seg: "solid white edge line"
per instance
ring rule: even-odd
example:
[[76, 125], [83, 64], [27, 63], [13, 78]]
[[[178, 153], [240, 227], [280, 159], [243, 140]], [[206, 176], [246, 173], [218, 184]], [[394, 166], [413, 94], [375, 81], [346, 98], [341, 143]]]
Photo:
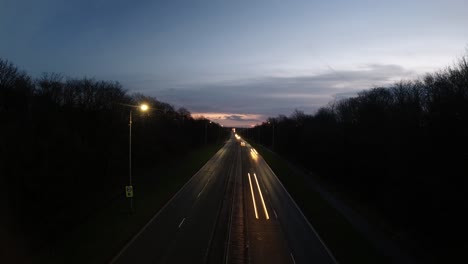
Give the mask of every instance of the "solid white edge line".
[[185, 220], [185, 218], [183, 218], [178, 227], [180, 230], [180, 228], [184, 222]]
[[302, 211], [294, 200], [284, 186], [278, 177], [273, 171], [268, 164], [262, 157], [262, 159], [268, 168], [276, 178], [277, 180], [285, 191], [288, 196], [294, 204], [295, 206], [301, 214], [311, 229], [315, 234], [319, 240], [321, 244], [322, 244], [329, 255], [332, 259], [335, 264], [337, 264], [339, 263], [334, 256], [330, 250], [323, 241], [322, 239], [315, 229], [308, 220], [305, 216]]
[[253, 204], [255, 212], [256, 219], [259, 219], [257, 210], [256, 205], [253, 189], [251, 181], [250, 173], [248, 173], [249, 182], [252, 196]]
[[255, 173], [254, 172], [254, 176], [259, 192], [260, 196], [264, 209], [264, 210], [266, 217], [267, 221], [269, 219], [269, 215], [264, 201], [263, 197], [258, 181]]
[[214, 156], [207, 161], [193, 176], [186, 182], [162, 208], [147, 222], [137, 234], [133, 236], [129, 242], [119, 251], [117, 255], [115, 255], [110, 262], [110, 263], [114, 263], [130, 246], [144, 231], [159, 215], [178, 195], [189, 183], [193, 181], [193, 180], [205, 167], [211, 160], [213, 157], [221, 153], [226, 144], [216, 152]]

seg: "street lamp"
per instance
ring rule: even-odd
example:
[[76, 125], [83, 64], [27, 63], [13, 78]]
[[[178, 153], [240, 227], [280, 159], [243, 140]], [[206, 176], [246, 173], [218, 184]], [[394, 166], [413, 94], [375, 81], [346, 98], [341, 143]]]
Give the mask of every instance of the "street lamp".
[[[129, 184], [126, 188], [126, 197], [131, 199], [130, 200], [130, 208], [133, 213], [133, 196], [132, 175], [132, 110], [130, 110], [129, 115]], [[137, 107], [140, 111], [144, 112], [148, 111], [149, 107], [148, 105], [143, 103]]]
[[148, 110], [149, 108], [150, 107], [146, 104], [141, 104], [140, 106], [140, 110], [143, 111], [143, 112]]

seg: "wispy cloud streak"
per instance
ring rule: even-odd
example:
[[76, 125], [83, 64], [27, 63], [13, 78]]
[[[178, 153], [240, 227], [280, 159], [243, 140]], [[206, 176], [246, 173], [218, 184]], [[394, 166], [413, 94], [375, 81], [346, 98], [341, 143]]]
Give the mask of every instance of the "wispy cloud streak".
[[412, 77], [415, 73], [397, 65], [368, 64], [351, 70], [339, 70], [335, 69], [319, 74], [315, 74], [292, 77], [268, 77], [246, 80], [242, 80], [216, 83], [187, 85], [183, 88], [179, 88], [150, 90], [149, 87], [145, 90], [162, 100], [167, 101], [178, 106], [183, 106], [196, 113], [203, 113], [212, 117], [218, 115], [222, 116], [221, 121], [228, 122], [242, 123], [247, 126], [251, 124], [260, 122], [269, 116], [291, 113], [295, 108], [311, 113], [333, 100], [354, 95], [358, 91], [391, 83], [395, 80]]

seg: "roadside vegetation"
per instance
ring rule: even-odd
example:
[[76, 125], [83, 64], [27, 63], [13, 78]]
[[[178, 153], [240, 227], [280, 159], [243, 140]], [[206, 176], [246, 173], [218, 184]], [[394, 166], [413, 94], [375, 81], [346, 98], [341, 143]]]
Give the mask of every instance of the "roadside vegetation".
[[173, 196], [222, 146], [221, 142], [192, 150], [178, 159], [141, 173], [139, 179], [135, 181], [136, 195], [134, 199], [134, 211], [130, 212], [128, 199], [121, 195], [69, 232], [62, 235], [63, 237], [54, 244], [46, 251], [40, 253], [40, 262], [49, 263], [109, 263], [118, 253], [133, 237]]
[[351, 263], [373, 264], [378, 263], [384, 264], [391, 263], [390, 259], [381, 254], [369, 240], [351, 225], [343, 215], [310, 186], [310, 182], [305, 179], [295, 167], [277, 154], [262, 146], [254, 143], [251, 143], [261, 155], [278, 177], [301, 209], [309, 221], [319, 234], [336, 259], [342, 264]]
[[[66, 78], [58, 74], [44, 74], [38, 78], [33, 78], [10, 62], [0, 59], [0, 182], [3, 187], [0, 197], [0, 205], [3, 211], [0, 226], [1, 254], [7, 262], [33, 262], [37, 256], [49, 251], [51, 255], [60, 255], [55, 246], [62, 243], [69, 232], [76, 232], [94, 218], [103, 222], [95, 227], [105, 227], [103, 231], [121, 226], [125, 235], [116, 239], [121, 243], [135, 230], [125, 230], [121, 224], [126, 221], [143, 223], [149, 215], [156, 212], [159, 206], [211, 156], [229, 132], [204, 118], [196, 119], [184, 108], [174, 109], [171, 105], [141, 94], [129, 94], [119, 83], [85, 78], [80, 79]], [[132, 153], [136, 208], [143, 212], [139, 216], [116, 216], [126, 207], [118, 206], [119, 201], [124, 201], [124, 186], [128, 184], [128, 168], [129, 113], [133, 108]], [[155, 196], [137, 185], [141, 183], [154, 182], [168, 188], [155, 187]], [[144, 102], [150, 106], [150, 111], [143, 113], [132, 107]], [[105, 216], [95, 217], [105, 211], [117, 218], [113, 221]], [[185, 166], [174, 166], [177, 161], [188, 162]], [[153, 206], [146, 208], [146, 201], [156, 202]], [[167, 169], [176, 167], [176, 173], [167, 173]], [[101, 230], [95, 230], [98, 237]]]
[[402, 81], [386, 87], [378, 87], [360, 92], [357, 96], [332, 102], [328, 106], [321, 108], [314, 114], [306, 114], [298, 110], [289, 117], [283, 116], [269, 118], [267, 122], [243, 132], [244, 136], [271, 149], [291, 161], [319, 175], [321, 180], [338, 188], [341, 192], [383, 219], [392, 234], [392, 238], [408, 248], [424, 263], [449, 263], [467, 259], [464, 253], [468, 250], [468, 244], [465, 239], [468, 234], [467, 222], [468, 198], [468, 55], [458, 60], [455, 65], [415, 80]]

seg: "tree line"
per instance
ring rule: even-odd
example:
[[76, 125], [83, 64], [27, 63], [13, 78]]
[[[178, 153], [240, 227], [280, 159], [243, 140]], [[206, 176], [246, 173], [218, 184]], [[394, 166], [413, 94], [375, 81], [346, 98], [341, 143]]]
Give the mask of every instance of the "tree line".
[[306, 114], [297, 110], [290, 116], [271, 117], [265, 122], [244, 132], [245, 136], [270, 148], [294, 162], [314, 172], [323, 179], [335, 185], [358, 201], [372, 208], [406, 236], [416, 239], [422, 248], [424, 254], [431, 256], [435, 252], [441, 260], [447, 260], [447, 256], [460, 253], [467, 249], [466, 237], [468, 233], [468, 156], [468, 54], [460, 59], [455, 65], [415, 80], [401, 81], [385, 87], [378, 87], [360, 92], [357, 96], [332, 102], [328, 105], [319, 109], [315, 114]]
[[[188, 109], [174, 107], [155, 98], [141, 94], [130, 94], [117, 82], [103, 81], [87, 78], [67, 78], [55, 73], [44, 74], [38, 78], [33, 78], [7, 60], [0, 59], [0, 170], [2, 215], [1, 226], [3, 250], [19, 250], [33, 238], [45, 243], [88, 215], [99, 201], [105, 202], [123, 194], [124, 186], [128, 184], [128, 169], [129, 111], [133, 109], [132, 153], [134, 172], [156, 167], [183, 155], [188, 151], [204, 145], [219, 142], [229, 133], [219, 125], [204, 118], [194, 119]], [[144, 102], [150, 106], [150, 110], [144, 113], [133, 107]]]

